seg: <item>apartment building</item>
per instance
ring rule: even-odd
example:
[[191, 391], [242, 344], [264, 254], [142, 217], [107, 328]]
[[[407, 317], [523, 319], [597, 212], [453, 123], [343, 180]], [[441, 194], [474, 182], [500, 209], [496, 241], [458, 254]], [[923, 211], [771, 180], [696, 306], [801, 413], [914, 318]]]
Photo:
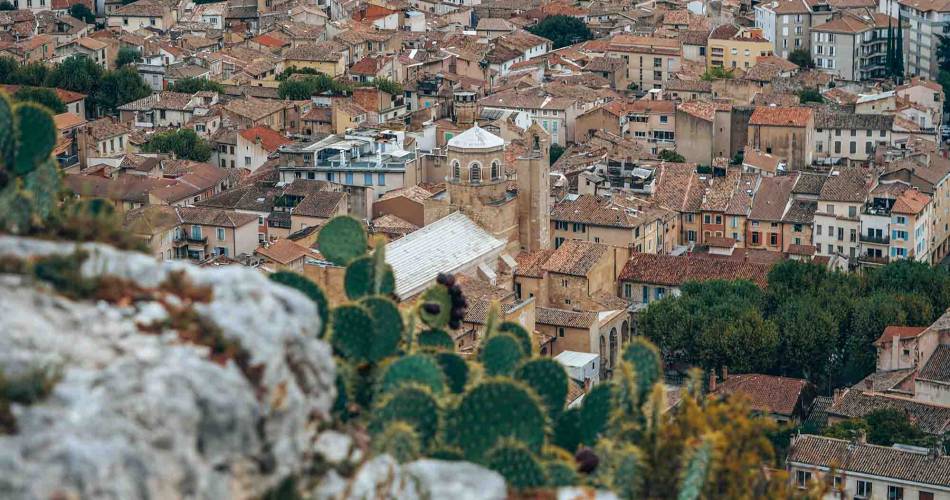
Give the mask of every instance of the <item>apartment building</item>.
[[575, 142], [575, 122], [579, 111], [576, 99], [567, 97], [557, 97], [549, 94], [541, 89], [536, 88], [524, 90], [513, 89], [495, 93], [480, 100], [478, 104], [484, 110], [494, 109], [527, 112], [532, 120], [538, 122], [551, 137], [551, 144], [565, 145], [569, 142]]
[[682, 49], [681, 42], [677, 39], [626, 35], [617, 35], [609, 40], [606, 51], [606, 56], [612, 58], [619, 58], [623, 60], [625, 65], [625, 71], [624, 78], [619, 79], [624, 88], [633, 83], [640, 89], [647, 90], [657, 88], [663, 88], [664, 83], [672, 79], [672, 75], [680, 70], [682, 59]]
[[811, 27], [825, 22], [831, 16], [831, 7], [826, 3], [813, 3], [800, 0], [776, 0], [760, 3], [754, 7], [755, 15], [755, 27], [761, 28], [763, 37], [773, 43], [775, 54], [787, 59], [790, 53], [797, 49], [809, 49], [811, 37], [810, 31]]
[[894, 119], [894, 115], [874, 114], [860, 114], [832, 111], [818, 111], [815, 116], [815, 156], [818, 161], [829, 160], [850, 162], [852, 164], [865, 164], [873, 159], [875, 148], [890, 146]]
[[707, 68], [718, 67], [729, 69], [739, 68], [746, 70], [754, 66], [759, 57], [771, 56], [773, 52], [772, 42], [765, 38], [762, 28], [752, 28], [742, 27], [732, 24], [725, 24], [713, 30], [707, 41], [706, 62]]
[[811, 28], [811, 55], [817, 69], [833, 75], [837, 78], [850, 81], [862, 81], [884, 77], [887, 47], [887, 33], [888, 23], [897, 26], [897, 20], [880, 13], [874, 13], [866, 10], [860, 13], [849, 11], [835, 14], [829, 21]]
[[813, 240], [819, 255], [827, 256], [836, 255], [851, 259], [855, 264], [861, 249], [859, 238], [861, 230], [861, 211], [867, 201], [870, 189], [869, 180], [862, 169], [853, 167], [834, 170], [824, 183], [818, 196], [817, 207], [814, 217]]
[[939, 72], [939, 61], [936, 59], [940, 36], [946, 36], [950, 31], [950, 3], [928, 0], [898, 0], [900, 14], [906, 23], [903, 37], [905, 41], [905, 67], [908, 75], [921, 76], [936, 80]]

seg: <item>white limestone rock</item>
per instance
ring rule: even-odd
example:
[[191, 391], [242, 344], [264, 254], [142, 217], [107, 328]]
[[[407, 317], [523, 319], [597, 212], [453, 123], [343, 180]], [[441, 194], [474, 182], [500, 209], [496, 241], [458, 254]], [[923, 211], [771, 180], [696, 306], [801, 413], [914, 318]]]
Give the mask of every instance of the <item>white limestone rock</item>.
[[[318, 421], [328, 419], [335, 396], [335, 370], [329, 346], [315, 337], [320, 323], [314, 304], [300, 293], [272, 282], [256, 270], [233, 266], [206, 270], [180, 262], [158, 262], [148, 255], [120, 251], [102, 244], [81, 245], [90, 255], [81, 268], [84, 276], [114, 275], [144, 287], [156, 287], [174, 271], [183, 271], [194, 284], [212, 288], [212, 301], [194, 305], [199, 316], [215, 324], [227, 339], [237, 340], [250, 355], [250, 364], [264, 366], [257, 388], [232, 360], [223, 365], [208, 360], [207, 348], [186, 343], [173, 332], [158, 334], [143, 332], [142, 326], [167, 318], [167, 312], [155, 301], [125, 306], [69, 300], [22, 276], [0, 275], [0, 369], [12, 376], [42, 367], [62, 375], [49, 398], [27, 407], [13, 407], [19, 430], [15, 435], [0, 436], [0, 498], [22, 499], [73, 498], [153, 499], [176, 498], [210, 499], [258, 497], [288, 475], [304, 470], [312, 453]], [[0, 256], [27, 257], [72, 253], [77, 245], [0, 236]]]

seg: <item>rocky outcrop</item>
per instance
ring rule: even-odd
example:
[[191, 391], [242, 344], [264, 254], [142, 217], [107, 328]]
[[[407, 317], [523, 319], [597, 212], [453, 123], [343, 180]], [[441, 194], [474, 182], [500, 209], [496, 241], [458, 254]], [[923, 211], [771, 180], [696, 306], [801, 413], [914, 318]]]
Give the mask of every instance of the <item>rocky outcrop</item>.
[[[329, 346], [315, 337], [320, 323], [314, 304], [299, 292], [273, 283], [257, 271], [237, 266], [206, 269], [177, 262], [157, 262], [149, 256], [93, 244], [81, 246], [88, 255], [80, 267], [83, 278], [115, 276], [110, 286], [138, 288], [135, 299], [115, 302], [67, 299], [47, 284], [22, 274], [0, 274], [0, 368], [8, 379], [38, 369], [56, 373], [58, 381], [48, 396], [34, 404], [12, 406], [17, 432], [0, 436], [0, 498], [170, 498], [255, 498], [278, 484], [281, 480], [306, 468], [314, 449], [318, 423], [328, 420], [335, 395], [335, 370]], [[35, 259], [44, 256], [73, 254], [77, 245], [0, 236], [0, 259]], [[247, 355], [243, 365], [224, 355], [212, 356], [210, 348], [181, 333], [180, 315], [186, 313]], [[206, 301], [176, 296], [174, 290], [142, 296], [141, 289], [151, 290], [184, 276], [190, 285], [210, 292]]]

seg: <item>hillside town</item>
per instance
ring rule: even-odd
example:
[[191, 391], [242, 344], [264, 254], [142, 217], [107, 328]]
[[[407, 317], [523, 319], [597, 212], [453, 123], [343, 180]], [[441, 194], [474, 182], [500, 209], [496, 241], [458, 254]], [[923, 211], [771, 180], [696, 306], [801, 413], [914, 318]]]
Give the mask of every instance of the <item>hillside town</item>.
[[[826, 484], [822, 498], [950, 500], [950, 122], [950, 2], [929, 0], [225, 0], [6, 0], [0, 3], [0, 90], [14, 104], [34, 102], [53, 115], [55, 163], [66, 203], [98, 203], [116, 216], [108, 234], [136, 243], [158, 263], [207, 269], [240, 268], [265, 276], [293, 273], [306, 278], [325, 293], [324, 307], [345, 307], [354, 299], [349, 268], [320, 243], [323, 229], [342, 217], [358, 221], [381, 260], [363, 277], [380, 295], [380, 266], [390, 266], [394, 280], [389, 295], [404, 314], [425, 314], [430, 287], [445, 285], [456, 295], [446, 332], [461, 359], [480, 359], [499, 322], [519, 325], [529, 336], [527, 351], [558, 362], [569, 376], [564, 408], [581, 408], [598, 386], [625, 380], [628, 347], [643, 338], [655, 344], [662, 359], [665, 412], [674, 412], [693, 381], [700, 380], [704, 399], [740, 398], [775, 427], [775, 463], [757, 465], [786, 473], [792, 492]], [[29, 180], [13, 182], [10, 189], [43, 189]], [[31, 137], [21, 120], [17, 145]]]

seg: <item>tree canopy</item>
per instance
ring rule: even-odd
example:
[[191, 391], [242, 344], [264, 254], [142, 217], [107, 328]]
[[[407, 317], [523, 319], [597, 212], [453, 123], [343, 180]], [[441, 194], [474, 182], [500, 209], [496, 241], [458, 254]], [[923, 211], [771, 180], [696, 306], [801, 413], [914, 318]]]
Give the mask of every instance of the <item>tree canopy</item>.
[[177, 158], [205, 162], [211, 158], [212, 149], [208, 142], [201, 138], [192, 129], [179, 129], [154, 134], [142, 149], [147, 152], [174, 153]]
[[288, 78], [282, 81], [278, 88], [278, 95], [281, 99], [300, 100], [310, 99], [313, 95], [322, 93], [327, 91], [338, 92], [351, 91], [352, 87], [347, 83], [338, 81], [323, 73], [317, 73], [317, 74], [300, 78]]
[[679, 297], [668, 297], [650, 304], [640, 315], [640, 330], [657, 344], [667, 359], [713, 369], [725, 366], [738, 371], [754, 371], [778, 375], [806, 378], [820, 387], [836, 387], [857, 382], [875, 369], [876, 353], [873, 343], [888, 325], [927, 326], [950, 304], [950, 273], [944, 268], [934, 268], [922, 263], [900, 261], [857, 275], [831, 271], [819, 265], [787, 260], [772, 267], [765, 290], [745, 281], [726, 282], [716, 281], [683, 284]]
[[809, 102], [820, 103], [824, 103], [824, 98], [820, 92], [814, 89], [804, 89], [798, 92], [800, 103], [804, 104]]
[[795, 49], [789, 53], [788, 60], [803, 69], [809, 69], [814, 68], [814, 63], [808, 50], [806, 49]]
[[48, 108], [52, 113], [57, 114], [66, 112], [67, 108], [63, 101], [61, 100], [53, 89], [38, 87], [30, 87], [22, 86], [14, 93], [13, 98], [17, 101], [25, 101], [34, 102]]
[[701, 76], [701, 79], [705, 81], [709, 81], [721, 79], [730, 79], [734, 78], [734, 71], [731, 69], [726, 69], [721, 66], [712, 66], [705, 71]]
[[664, 149], [658, 154], [658, 158], [662, 160], [677, 163], [681, 163], [685, 162], [685, 157], [678, 153], [674, 150], [670, 149]]
[[169, 86], [169, 90], [171, 91], [187, 93], [193, 93], [201, 91], [211, 91], [220, 93], [224, 93], [224, 88], [220, 83], [202, 78], [197, 78], [192, 77], [180, 79]]
[[118, 50], [116, 61], [116, 67], [120, 68], [128, 65], [137, 63], [141, 61], [141, 56], [138, 50], [132, 47], [123, 47]]
[[548, 16], [535, 26], [528, 29], [531, 33], [551, 40], [555, 49], [556, 49], [593, 39], [593, 34], [584, 22], [572, 16], [555, 15], [553, 16]]
[[934, 437], [928, 435], [908, 419], [907, 415], [903, 411], [895, 409], [882, 409], [871, 412], [860, 418], [847, 420], [828, 426], [822, 433], [826, 436], [842, 439], [853, 440], [863, 435], [868, 443], [884, 446], [891, 446], [896, 443], [920, 446], [932, 446]]
[[69, 7], [68, 11], [69, 15], [88, 24], [95, 24], [96, 20], [95, 14], [85, 5], [80, 3], [76, 3]]
[[126, 66], [106, 73], [93, 93], [93, 101], [104, 111], [112, 113], [121, 105], [149, 96], [153, 91], [134, 68]]

